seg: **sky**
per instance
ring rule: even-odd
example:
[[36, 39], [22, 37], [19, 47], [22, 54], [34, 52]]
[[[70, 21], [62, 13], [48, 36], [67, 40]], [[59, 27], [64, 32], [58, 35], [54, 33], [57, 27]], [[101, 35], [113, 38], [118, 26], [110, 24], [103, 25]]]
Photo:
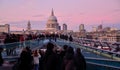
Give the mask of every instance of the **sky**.
[[80, 24], [84, 24], [85, 25], [85, 29], [89, 31], [92, 30], [92, 27], [97, 26], [101, 24], [104, 26], [102, 27], [106, 27], [108, 26], [120, 29], [120, 0], [0, 0], [0, 23], [1, 25], [6, 24], [10, 24], [10, 29], [11, 31], [20, 30], [26, 29], [28, 21], [30, 20], [32, 29], [35, 30], [41, 30], [45, 29], [46, 26], [45, 26], [48, 19], [51, 13], [52, 8], [54, 9], [54, 13], [58, 20], [59, 25], [61, 25], [61, 27], [63, 23], [66, 23], [68, 26], [68, 30], [72, 30], [77, 31], [79, 30], [79, 26]]

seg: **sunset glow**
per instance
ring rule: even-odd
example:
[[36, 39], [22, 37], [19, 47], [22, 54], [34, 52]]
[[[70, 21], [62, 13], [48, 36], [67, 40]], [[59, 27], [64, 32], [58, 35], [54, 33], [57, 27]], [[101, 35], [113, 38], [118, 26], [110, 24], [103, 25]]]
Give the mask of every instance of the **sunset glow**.
[[106, 25], [111, 27], [111, 25], [118, 26], [115, 28], [119, 28], [120, 26], [120, 0], [0, 0], [0, 24], [10, 24], [11, 26], [11, 30], [19, 30], [26, 29], [27, 21], [30, 20], [32, 25], [32, 29], [44, 29], [47, 20], [50, 15], [51, 9], [53, 8], [56, 16], [58, 20], [58, 22], [61, 26], [64, 22], [65, 23], [68, 25], [68, 29], [71, 30], [77, 31], [78, 29], [78, 27], [81, 23], [86, 25], [85, 26], [85, 27], [88, 31], [89, 29], [87, 28], [92, 28], [92, 26], [96, 26], [100, 24], [103, 24], [103, 26], [107, 26]]

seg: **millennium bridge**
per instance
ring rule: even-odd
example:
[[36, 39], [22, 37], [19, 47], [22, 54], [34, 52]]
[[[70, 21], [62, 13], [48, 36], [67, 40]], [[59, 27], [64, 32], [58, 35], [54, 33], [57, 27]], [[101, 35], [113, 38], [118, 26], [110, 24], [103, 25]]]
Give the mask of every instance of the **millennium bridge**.
[[79, 47], [80, 49], [81, 47], [81, 51], [85, 58], [87, 65], [87, 70], [120, 70], [120, 54], [112, 51], [101, 49], [94, 47], [89, 46], [91, 45], [85, 45], [89, 42], [84, 43], [84, 44], [80, 42], [85, 42], [85, 40], [79, 39], [74, 40], [76, 41], [72, 41], [72, 42], [61, 39], [57, 39], [57, 41], [54, 41], [52, 38], [51, 40], [47, 39], [34, 39], [36, 40], [31, 40], [20, 42], [11, 43], [7, 44], [0, 45], [0, 47], [4, 48], [3, 52], [2, 53], [3, 58], [5, 61], [3, 65], [3, 66], [0, 67], [0, 70], [12, 70], [12, 65], [13, 67], [14, 62], [16, 62], [19, 57], [21, 49], [27, 46], [28, 46], [33, 50], [37, 49], [41, 49], [45, 50], [42, 47], [47, 44], [47, 42], [51, 41], [52, 42], [57, 46], [59, 47], [63, 47], [63, 45], [67, 45], [73, 47], [74, 49]]

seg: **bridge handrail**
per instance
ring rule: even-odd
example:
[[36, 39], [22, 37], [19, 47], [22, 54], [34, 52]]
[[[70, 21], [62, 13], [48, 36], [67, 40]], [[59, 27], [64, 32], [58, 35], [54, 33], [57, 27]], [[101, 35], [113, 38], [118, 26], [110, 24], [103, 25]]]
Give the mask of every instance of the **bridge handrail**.
[[[69, 43], [70, 44], [71, 43], [72, 44], [72, 43], [81, 46], [81, 48], [88, 50], [88, 51], [94, 52], [94, 53], [103, 56], [116, 60], [120, 61], [120, 53], [116, 53], [117, 52], [107, 51], [107, 50], [102, 50], [102, 49], [99, 49], [94, 47], [90, 47], [90, 46], [85, 46], [79, 43], [79, 42], [76, 42], [76, 41], [70, 42], [70, 41], [63, 40], [65, 42], [66, 41], [66, 43]], [[84, 48], [84, 47], [86, 47]], [[83, 47], [82, 46], [83, 46]], [[90, 50], [89, 49], [90, 49]]]
[[120, 68], [120, 67], [117, 67], [108, 65], [95, 63], [91, 62], [87, 62], [88, 64], [92, 64], [93, 65], [105, 67], [114, 69], [118, 69], [119, 70]]
[[[2, 43], [4, 44], [0, 44], [0, 47], [5, 48], [9, 48], [11, 47], [7, 47], [5, 46], [17, 44], [26, 43], [32, 41], [36, 41], [39, 39], [31, 39], [33, 40], [27, 40], [20, 42], [7, 43], [6, 44]], [[40, 37], [39, 40], [44, 40], [41, 38]], [[17, 46], [16, 45], [16, 47], [17, 47]], [[23, 45], [23, 47], [24, 47], [24, 46]]]
[[118, 53], [106, 50], [95, 48], [96, 47], [84, 46], [92, 49], [103, 51], [101, 52], [107, 52], [112, 54], [116, 54], [120, 55], [120, 53]]
[[110, 61], [116, 62], [120, 62], [120, 61], [116, 60], [106, 59], [97, 58], [89, 57], [85, 57], [85, 59], [89, 59], [98, 60]]
[[[20, 42], [15, 42], [11, 43], [1, 44], [2, 45], [8, 45], [16, 43], [22, 43]], [[36, 40], [38, 39], [31, 39], [33, 40], [27, 40], [21, 42], [26, 42]]]
[[[112, 54], [119, 55], [120, 55], [120, 53], [118, 53], [106, 50], [100, 49], [94, 47], [81, 45], [79, 42], [78, 44], [87, 48], [89, 48], [93, 50], [101, 51], [102, 53], [105, 52], [110, 53], [113, 57], [114, 55]], [[77, 43], [76, 41], [75, 43]]]
[[11, 59], [16, 58], [17, 59], [21, 56], [9, 56], [7, 57], [3, 57], [3, 59]]
[[[116, 54], [120, 55], [120, 53], [113, 52], [111, 51], [100, 49], [94, 47], [81, 45], [80, 43], [74, 41], [74, 42], [71, 43], [76, 43], [82, 46], [92, 49], [99, 50], [103, 52], [108, 52], [112, 54]], [[65, 41], [65, 40], [64, 39], [64, 41]]]
[[20, 42], [16, 42], [4, 44], [0, 45], [1, 48], [3, 48], [2, 55], [3, 57], [12, 56], [21, 55], [19, 53], [21, 52], [23, 48], [28, 46], [29, 47], [32, 49], [39, 46], [39, 47], [42, 46], [43, 42], [42, 40], [44, 39], [39, 38], [41, 39], [38, 39], [27, 40]]

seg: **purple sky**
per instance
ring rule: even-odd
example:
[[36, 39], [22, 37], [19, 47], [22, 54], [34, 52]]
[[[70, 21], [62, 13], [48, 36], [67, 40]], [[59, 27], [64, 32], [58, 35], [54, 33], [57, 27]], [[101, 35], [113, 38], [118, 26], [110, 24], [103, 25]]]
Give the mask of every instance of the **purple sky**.
[[[58, 22], [61, 26], [64, 22], [65, 23], [68, 25], [68, 29], [71, 30], [78, 31], [78, 26], [81, 24], [85, 24], [85, 28], [88, 30], [92, 30], [90, 29], [94, 26], [100, 25], [98, 24], [103, 24], [104, 28], [106, 26], [115, 27], [120, 29], [120, 0], [0, 0], [0, 24], [4, 24], [9, 23], [11, 26], [11, 30], [19, 30], [26, 29], [27, 25], [27, 21], [29, 20], [31, 21], [32, 29], [45, 29], [46, 22], [49, 16], [50, 16], [51, 10], [53, 8], [56, 16], [58, 20]], [[101, 23], [102, 22], [104, 23]]]

